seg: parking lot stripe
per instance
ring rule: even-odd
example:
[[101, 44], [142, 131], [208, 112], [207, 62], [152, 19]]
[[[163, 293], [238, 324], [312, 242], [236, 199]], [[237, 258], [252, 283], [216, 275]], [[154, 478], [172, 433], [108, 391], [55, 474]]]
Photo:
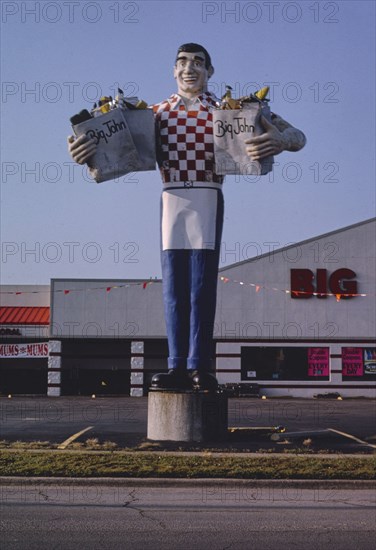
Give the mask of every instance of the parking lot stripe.
[[71, 436], [59, 445], [58, 446], [57, 448], [60, 449], [64, 449], [72, 442], [79, 437], [84, 433], [92, 429], [93, 429], [94, 426], [90, 426], [78, 432]]
[[376, 449], [376, 445], [371, 444], [356, 437], [350, 434], [344, 432], [329, 428], [328, 430], [343, 436], [353, 440], [359, 443], [364, 445], [369, 446], [374, 449]]

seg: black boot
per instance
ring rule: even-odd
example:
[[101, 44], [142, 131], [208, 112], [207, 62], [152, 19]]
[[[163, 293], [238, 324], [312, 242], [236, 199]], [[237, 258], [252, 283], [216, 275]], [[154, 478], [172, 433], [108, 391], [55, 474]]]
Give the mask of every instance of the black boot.
[[171, 369], [166, 373], [159, 373], [153, 376], [151, 383], [151, 389], [164, 389], [177, 390], [192, 389], [192, 383], [190, 379], [186, 370]]
[[198, 390], [215, 392], [218, 388], [218, 382], [215, 376], [208, 372], [204, 371], [199, 371], [195, 370], [190, 374], [192, 382], [193, 389]]

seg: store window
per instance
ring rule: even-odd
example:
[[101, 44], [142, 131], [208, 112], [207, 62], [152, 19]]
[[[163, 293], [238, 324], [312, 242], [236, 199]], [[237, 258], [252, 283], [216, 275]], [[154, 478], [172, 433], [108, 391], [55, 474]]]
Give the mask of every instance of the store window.
[[365, 348], [347, 347], [342, 349], [342, 377], [343, 381], [361, 380], [372, 381], [376, 381], [376, 348]]
[[329, 348], [325, 347], [252, 347], [249, 346], [241, 348], [241, 380], [329, 380]]

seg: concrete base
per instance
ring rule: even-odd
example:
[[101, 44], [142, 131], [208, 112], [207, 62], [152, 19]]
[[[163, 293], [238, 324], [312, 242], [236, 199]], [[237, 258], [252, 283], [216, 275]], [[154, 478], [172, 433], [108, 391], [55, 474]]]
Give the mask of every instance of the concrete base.
[[221, 394], [213, 394], [202, 392], [183, 391], [179, 392], [169, 391], [150, 391], [148, 395], [148, 418], [147, 439], [157, 441], [171, 441], [194, 442], [216, 441], [226, 439], [227, 435], [228, 411], [227, 397]]

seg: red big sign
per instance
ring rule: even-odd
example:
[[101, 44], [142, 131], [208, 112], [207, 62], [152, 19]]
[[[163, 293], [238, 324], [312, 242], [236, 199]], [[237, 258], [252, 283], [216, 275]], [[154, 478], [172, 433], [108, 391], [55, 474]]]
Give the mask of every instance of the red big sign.
[[306, 299], [315, 296], [318, 298], [327, 298], [328, 294], [333, 294], [342, 298], [353, 298], [357, 293], [357, 281], [353, 279], [356, 277], [356, 273], [350, 269], [342, 268], [335, 271], [328, 277], [327, 269], [316, 269], [316, 277], [314, 272], [309, 269], [291, 269], [291, 297], [297, 299]]

